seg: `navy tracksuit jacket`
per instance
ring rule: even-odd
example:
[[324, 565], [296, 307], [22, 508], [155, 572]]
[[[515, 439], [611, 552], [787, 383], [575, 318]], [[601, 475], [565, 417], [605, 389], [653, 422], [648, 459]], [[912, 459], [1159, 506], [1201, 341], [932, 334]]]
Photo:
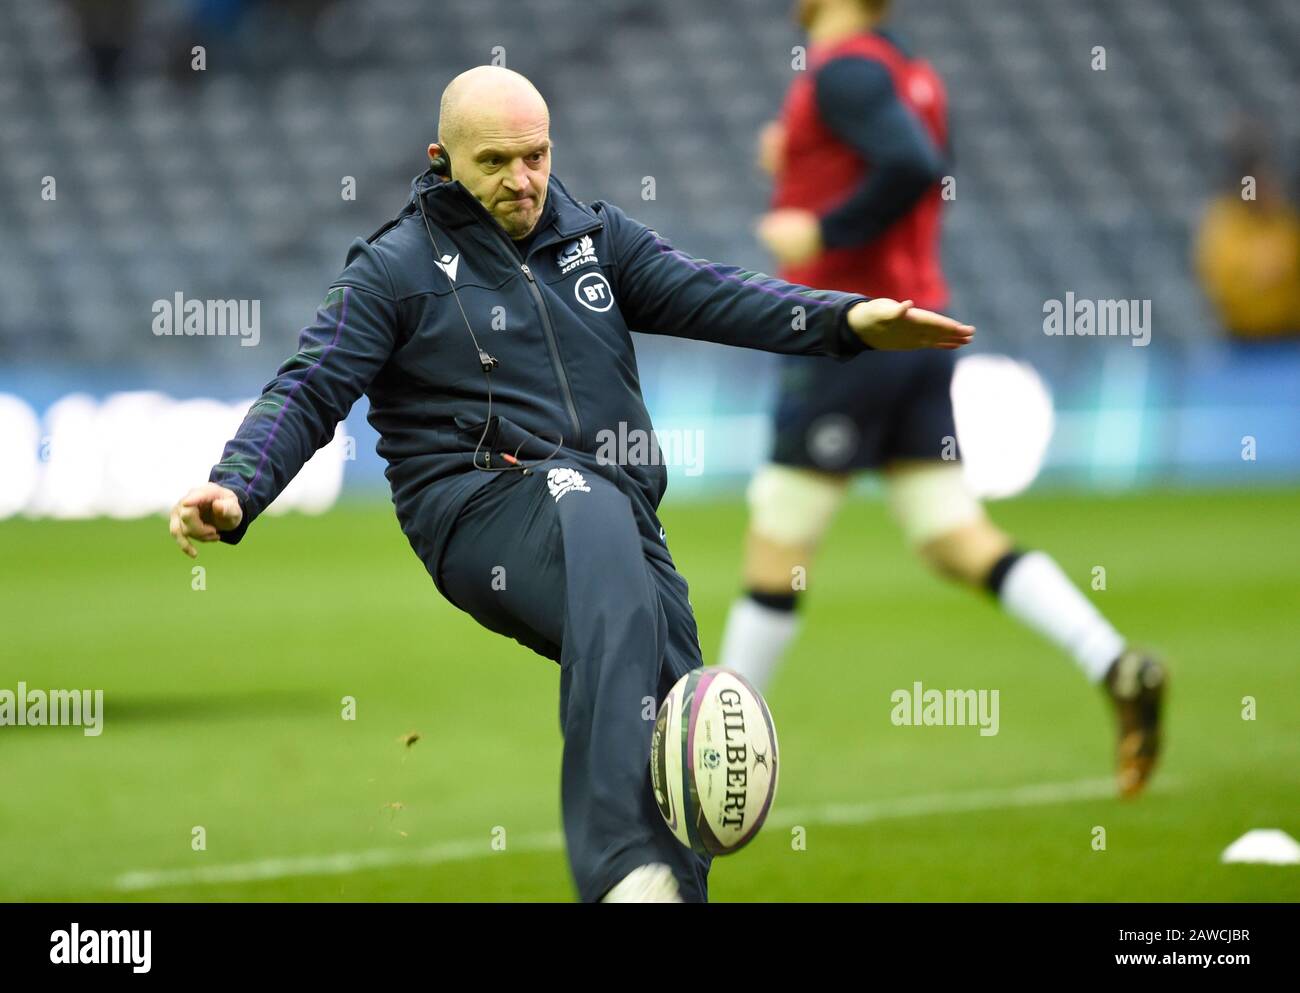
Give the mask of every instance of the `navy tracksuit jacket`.
[[[757, 273], [689, 258], [609, 202], [577, 202], [552, 175], [544, 219], [524, 259], [504, 231], [463, 186], [427, 172], [415, 180], [407, 207], [367, 241], [358, 240], [298, 347], [252, 407], [209, 478], [237, 493], [245, 517], [223, 540], [236, 544], [365, 392], [401, 527], [443, 594], [482, 622], [561, 662], [561, 723], [566, 738], [562, 786], [569, 860], [581, 898], [594, 901], [631, 869], [652, 860], [672, 864], [687, 899], [704, 899], [706, 865], [669, 835], [650, 796], [645, 696], [659, 700], [678, 677], [702, 663], [684, 582], [673, 567], [655, 513], [667, 482], [663, 464], [617, 464], [597, 458], [601, 434], [653, 430], [640, 390], [631, 329], [786, 353], [851, 357], [866, 347], [849, 328], [844, 314], [862, 296], [809, 289]], [[487, 381], [465, 320], [484, 349], [499, 361], [490, 374], [491, 420], [487, 408]], [[493, 588], [494, 567], [510, 559], [506, 591]], [[509, 454], [533, 468], [488, 473], [474, 467], [505, 467]], [[421, 198], [441, 256], [436, 255], [419, 208]]]

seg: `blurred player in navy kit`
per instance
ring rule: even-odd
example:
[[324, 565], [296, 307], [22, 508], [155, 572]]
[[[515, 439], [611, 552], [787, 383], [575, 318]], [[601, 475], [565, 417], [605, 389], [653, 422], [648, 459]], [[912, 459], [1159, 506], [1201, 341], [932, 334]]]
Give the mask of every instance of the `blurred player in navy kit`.
[[[1121, 795], [1134, 795], [1146, 784], [1158, 755], [1160, 706], [1167, 677], [1159, 662], [1132, 648], [1044, 552], [1019, 550], [991, 521], [967, 487], [957, 455], [950, 387], [956, 358], [950, 351], [880, 354], [844, 363], [784, 356], [772, 457], [751, 482], [744, 573], [746, 592], [730, 610], [719, 661], [764, 689], [796, 632], [796, 578], [809, 565], [855, 472], [883, 470], [890, 506], [910, 545], [941, 575], [995, 595], [1008, 613], [1062, 647], [1115, 704], [1119, 725], [1118, 779]], [[760, 164], [776, 179], [772, 210], [759, 222], [758, 236], [781, 263], [781, 278], [806, 285], [914, 301], [920, 307], [942, 311], [948, 296], [939, 255], [942, 184], [950, 157], [945, 89], [933, 68], [882, 27], [889, 0], [798, 0], [797, 16], [810, 38], [806, 71], [796, 73], [779, 120], [760, 135]]]

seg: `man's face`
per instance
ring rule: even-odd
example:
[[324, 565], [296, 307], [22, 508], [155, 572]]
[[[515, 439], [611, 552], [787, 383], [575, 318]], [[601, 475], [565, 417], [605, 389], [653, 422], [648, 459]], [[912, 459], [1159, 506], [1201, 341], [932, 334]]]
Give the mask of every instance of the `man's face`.
[[523, 238], [532, 231], [540, 217], [545, 201], [551, 164], [548, 120], [488, 124], [459, 140], [449, 149], [453, 176], [480, 202], [512, 239]]

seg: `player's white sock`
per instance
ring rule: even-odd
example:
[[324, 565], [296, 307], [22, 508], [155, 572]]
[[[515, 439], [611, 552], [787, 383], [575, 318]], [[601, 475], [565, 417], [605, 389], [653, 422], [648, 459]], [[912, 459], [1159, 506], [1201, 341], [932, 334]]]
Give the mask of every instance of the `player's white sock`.
[[798, 615], [792, 610], [783, 610], [759, 604], [747, 595], [734, 601], [729, 613], [717, 664], [742, 674], [759, 692], [764, 692], [796, 632]]
[[1099, 682], [1125, 647], [1125, 641], [1087, 598], [1066, 576], [1052, 558], [1043, 552], [1033, 551], [1017, 557], [1002, 577], [996, 593], [1007, 612], [1069, 653], [1092, 681]]
[[682, 903], [678, 885], [670, 868], [661, 862], [639, 866], [608, 891], [600, 902], [607, 903]]

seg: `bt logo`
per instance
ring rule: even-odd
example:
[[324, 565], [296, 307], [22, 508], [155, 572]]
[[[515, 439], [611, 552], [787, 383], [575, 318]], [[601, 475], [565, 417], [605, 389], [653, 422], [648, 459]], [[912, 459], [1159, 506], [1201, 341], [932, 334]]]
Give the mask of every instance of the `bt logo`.
[[575, 295], [578, 302], [588, 309], [597, 312], [604, 312], [609, 310], [614, 302], [611, 288], [605, 276], [599, 272], [588, 272], [578, 279], [575, 285]]

